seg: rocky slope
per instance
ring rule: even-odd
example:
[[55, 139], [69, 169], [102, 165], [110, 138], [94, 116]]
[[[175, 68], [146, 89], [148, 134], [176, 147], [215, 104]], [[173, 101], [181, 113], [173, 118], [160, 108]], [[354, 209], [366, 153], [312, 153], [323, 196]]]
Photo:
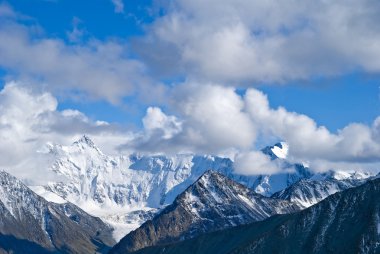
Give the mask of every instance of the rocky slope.
[[297, 213], [274, 216], [266, 220], [247, 225], [203, 235], [196, 238], [170, 245], [151, 247], [135, 252], [143, 254], [163, 253], [167, 254], [176, 253], [221, 253], [285, 253], [295, 254], [300, 253], [380, 253], [380, 179], [375, 179], [357, 187], [348, 189], [330, 196], [317, 204]]
[[343, 172], [335, 172], [331, 171], [326, 173], [318, 174], [315, 175], [311, 178], [306, 179], [302, 179], [283, 190], [276, 193], [271, 196], [274, 198], [283, 199], [297, 204], [302, 207], [308, 207], [317, 203], [329, 196], [335, 193], [354, 187], [358, 186], [364, 183], [370, 179], [372, 175], [368, 174], [355, 172], [351, 173]]
[[173, 204], [167, 207], [159, 214], [151, 220], [146, 222], [139, 228], [129, 234], [124, 238], [112, 249], [110, 253], [126, 253], [157, 244], [165, 244], [194, 237], [200, 234], [264, 219], [276, 214], [291, 213], [299, 210], [299, 207], [286, 201], [273, 199], [260, 195], [240, 184], [214, 171], [208, 171], [203, 175], [185, 191], [176, 198]]
[[91, 216], [71, 203], [58, 204], [50, 203], [32, 191], [19, 180], [4, 171], [0, 171], [0, 252], [7, 253], [105, 253], [114, 243], [112, 236], [112, 229], [97, 218]]

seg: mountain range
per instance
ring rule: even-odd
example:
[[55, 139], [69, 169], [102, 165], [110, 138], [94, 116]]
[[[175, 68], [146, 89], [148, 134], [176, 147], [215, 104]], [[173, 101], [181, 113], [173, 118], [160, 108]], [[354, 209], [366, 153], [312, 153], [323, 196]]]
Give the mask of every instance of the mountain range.
[[160, 155], [146, 156], [136, 154], [112, 156], [106, 155], [100, 150], [88, 136], [84, 136], [69, 146], [64, 146], [57, 144], [48, 144], [45, 155], [49, 170], [56, 173], [58, 179], [66, 179], [62, 181], [51, 182], [43, 186], [33, 187], [39, 194], [48, 199], [52, 196], [56, 197], [50, 201], [57, 201], [57, 196], [78, 206], [92, 215], [98, 216], [108, 223], [115, 227], [114, 236], [116, 240], [121, 239], [125, 234], [141, 225], [145, 220], [151, 218], [155, 212], [172, 203], [176, 197], [192, 184], [205, 172], [210, 169], [218, 172], [252, 189], [256, 192], [269, 197], [271, 195], [302, 179], [309, 178], [313, 175], [309, 169], [301, 164], [291, 164], [286, 162], [287, 146], [284, 142], [262, 150], [272, 159], [284, 160], [284, 171], [277, 174], [271, 175], [255, 175], [249, 176], [236, 174], [232, 159], [208, 155], [181, 154], [170, 157]]
[[217, 230], [262, 220], [276, 214], [292, 213], [302, 208], [285, 200], [269, 198], [256, 193], [252, 190], [216, 172], [211, 171], [207, 171], [193, 184], [177, 197], [173, 203], [162, 210], [159, 214], [125, 237], [114, 248], [113, 253], [123, 253], [135, 251], [149, 246], [165, 244], [191, 238], [206, 232], [211, 232]]
[[[105, 155], [87, 135], [70, 145], [47, 144], [44, 154], [47, 170], [57, 175], [56, 180], [40, 186], [27, 186], [17, 179], [4, 171], [0, 172], [1, 187], [0, 192], [0, 208], [2, 212], [0, 218], [0, 253], [42, 253], [106, 253], [116, 242], [121, 241], [113, 247], [110, 253], [123, 253], [153, 251], [162, 251], [161, 246], [168, 246], [167, 251], [184, 247], [190, 241], [197, 252], [203, 253], [203, 241], [199, 247], [198, 239], [215, 235], [216, 242], [225, 233], [246, 229], [246, 225], [262, 225], [266, 228], [277, 218], [290, 218], [320, 205], [331, 197], [363, 186], [370, 182], [376, 182], [377, 177], [372, 174], [361, 172], [332, 171], [316, 173], [302, 163], [292, 163], [287, 159], [288, 145], [284, 142], [264, 148], [262, 152], [284, 168], [281, 172], [270, 175], [254, 175], [250, 176], [235, 174], [234, 163], [230, 158], [207, 155], [182, 154], [173, 156], [132, 154], [113, 156]], [[235, 251], [243, 246], [241, 241], [226, 244], [228, 251]], [[330, 213], [329, 206], [325, 205], [320, 213]], [[328, 231], [328, 237], [334, 237], [335, 231]], [[250, 248], [244, 249], [240, 253], [250, 253]], [[262, 250], [255, 245], [250, 245], [255, 250]], [[276, 230], [271, 228], [266, 234]], [[255, 239], [242, 237], [248, 241]], [[269, 251], [265, 246], [262, 251]], [[300, 238], [302, 242], [309, 240]], [[269, 245], [273, 243], [266, 239]]]
[[205, 253], [279, 253], [290, 253], [294, 254], [301, 253], [380, 253], [380, 179], [373, 179], [360, 186], [333, 194], [317, 204], [302, 211], [290, 214], [273, 216], [263, 221], [253, 223], [203, 235], [199, 237], [169, 245], [160, 245], [139, 250], [133, 253], [146, 254], [155, 254], [194, 253], [198, 254]]

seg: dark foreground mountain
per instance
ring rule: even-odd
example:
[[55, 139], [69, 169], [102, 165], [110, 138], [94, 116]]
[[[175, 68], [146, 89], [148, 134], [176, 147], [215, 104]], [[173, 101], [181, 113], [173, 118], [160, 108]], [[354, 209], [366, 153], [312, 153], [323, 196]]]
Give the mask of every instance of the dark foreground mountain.
[[112, 229], [101, 221], [99, 218], [92, 217], [71, 203], [59, 204], [52, 203], [47, 201], [33, 192], [19, 180], [4, 171], [0, 171], [0, 253], [26, 253], [31, 254], [36, 253], [40, 254], [49, 253], [106, 253], [114, 243], [112, 236]]
[[256, 193], [252, 190], [218, 173], [212, 171], [208, 171], [174, 200], [174, 203], [166, 208], [158, 215], [151, 220], [146, 222], [142, 226], [125, 237], [112, 249], [110, 253], [125, 253], [137, 250], [149, 246], [172, 243], [177, 241], [191, 238], [204, 233], [257, 221], [265, 219], [276, 214], [293, 213], [301, 208], [287, 201], [269, 198]]
[[380, 224], [379, 220], [380, 208], [380, 179], [375, 179], [357, 187], [334, 194], [317, 204], [297, 213], [275, 216], [263, 221], [212, 233], [206, 234], [196, 238], [170, 245], [146, 248], [136, 252], [141, 254], [170, 253], [199, 253], [290, 253], [294, 254], [301, 253], [380, 253]]

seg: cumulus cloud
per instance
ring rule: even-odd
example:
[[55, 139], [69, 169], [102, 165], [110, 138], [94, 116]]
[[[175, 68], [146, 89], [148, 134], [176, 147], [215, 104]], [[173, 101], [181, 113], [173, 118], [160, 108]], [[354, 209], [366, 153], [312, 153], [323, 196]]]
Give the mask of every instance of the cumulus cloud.
[[270, 108], [267, 97], [261, 91], [250, 89], [246, 93], [245, 98], [247, 105], [247, 111], [253, 121], [263, 135], [273, 135], [287, 141], [290, 146], [290, 154], [299, 160], [312, 161], [322, 160], [333, 162], [363, 162], [370, 163], [375, 161], [380, 162], [380, 148], [378, 132], [378, 121], [377, 118], [372, 126], [368, 126], [358, 123], [353, 123], [348, 125], [336, 133], [331, 133], [324, 127], [319, 125], [312, 119], [308, 116], [288, 111], [282, 107], [275, 109]]
[[201, 85], [192, 83], [177, 87], [171, 95], [173, 99], [170, 103], [171, 114], [165, 113], [160, 107], [149, 107], [143, 120], [143, 131], [133, 133], [109, 123], [90, 119], [82, 112], [72, 109], [59, 111], [57, 99], [48, 92], [36, 91], [27, 86], [11, 81], [0, 92], [0, 137], [2, 141], [0, 145], [0, 167], [7, 169], [19, 177], [33, 179], [33, 176], [45, 174], [47, 169], [41, 167], [43, 158], [39, 153], [48, 141], [68, 145], [83, 134], [89, 134], [105, 153], [118, 154], [121, 150], [130, 152], [174, 154], [184, 152], [218, 154], [228, 154], [234, 159], [237, 172], [241, 174], [259, 174], [274, 173], [285, 167], [278, 161], [272, 161], [265, 155], [255, 149], [257, 137], [266, 140], [280, 139], [289, 142], [289, 159], [298, 162], [307, 162], [313, 170], [344, 169], [380, 169], [380, 117], [370, 126], [357, 123], [350, 124], [336, 133], [332, 133], [307, 116], [289, 111], [281, 107], [275, 109], [270, 107], [267, 97], [261, 92], [255, 89], [249, 89], [244, 93], [237, 93], [233, 88], [213, 84]]
[[167, 115], [157, 108], [149, 108], [144, 119], [144, 124], [145, 130], [130, 143], [125, 147], [131, 147], [140, 151], [162, 153], [190, 152], [201, 153], [222, 153], [232, 148], [237, 148], [246, 149], [250, 147], [255, 138], [255, 131], [248, 115], [243, 112], [244, 102], [235, 92], [233, 88], [222, 87], [209, 84], [207, 85], [185, 84], [187, 85], [177, 87], [173, 92], [171, 106], [180, 118], [171, 115]]
[[[101, 148], [110, 153], [116, 153], [115, 147], [124, 142], [128, 139], [128, 134], [118, 127], [105, 122], [92, 120], [82, 113], [75, 110], [65, 110], [61, 111], [57, 110], [58, 102], [50, 93], [34, 91], [28, 87], [15, 82], [9, 82], [0, 92], [0, 138], [2, 142], [0, 144], [0, 167], [9, 171], [19, 177], [46, 181], [50, 179], [45, 167], [47, 164], [42, 161], [44, 156], [40, 156], [38, 151], [42, 151], [47, 142], [57, 143], [66, 145], [70, 144], [84, 134], [89, 134]], [[42, 180], [41, 175], [46, 176]]]
[[271, 174], [276, 173], [282, 170], [281, 166], [279, 165], [279, 161], [272, 161], [270, 157], [266, 155], [259, 151], [252, 151], [240, 153], [236, 156], [234, 164], [235, 172], [239, 174], [246, 175]]
[[[49, 85], [32, 86], [56, 92], [68, 92], [72, 95], [82, 94], [116, 103], [126, 96], [135, 96], [139, 99], [162, 102], [165, 107], [149, 107], [143, 120], [143, 131], [129, 135], [120, 131], [117, 126], [93, 120], [77, 110], [57, 111], [57, 100], [49, 92], [37, 92], [19, 84], [8, 84], [0, 93], [0, 152], [6, 155], [0, 161], [2, 167], [22, 168], [43, 144], [48, 141], [66, 143], [78, 134], [88, 133], [101, 145], [107, 142], [113, 147], [119, 145], [122, 149], [150, 153], [171, 153], [186, 152], [219, 154], [232, 151], [238, 153], [236, 160], [238, 171], [247, 174], [265, 171], [274, 173], [278, 167], [254, 149], [257, 138], [265, 140], [284, 140], [290, 144], [289, 156], [292, 160], [308, 162], [315, 169], [322, 170], [331, 168], [378, 167], [380, 159], [380, 117], [370, 126], [358, 123], [350, 124], [335, 133], [318, 124], [308, 116], [289, 111], [282, 107], [272, 109], [265, 94], [252, 88], [243, 93], [239, 93], [229, 85], [251, 84], [256, 81], [263, 82], [280, 82], [317, 76], [336, 75], [358, 69], [371, 73], [378, 73], [380, 69], [380, 15], [380, 3], [372, 0], [356, 1], [270, 1], [180, 0], [169, 2], [164, 11], [147, 29], [148, 34], [136, 42], [135, 47], [148, 62], [160, 72], [186, 76], [189, 81], [171, 88], [157, 84], [146, 76], [147, 68], [141, 61], [131, 58], [128, 46], [125, 41], [115, 39], [103, 41], [92, 38], [80, 43], [81, 31], [75, 29], [69, 34], [71, 45], [60, 39], [47, 37], [41, 28], [34, 24], [27, 26], [19, 20], [21, 16], [8, 5], [0, 3], [0, 66], [6, 70], [8, 76], [26, 80], [37, 80]], [[123, 12], [123, 1], [115, 1], [115, 12]]]
[[244, 0], [238, 1], [220, 0], [192, 1], [180, 0], [171, 2], [164, 7], [166, 12], [151, 25], [145, 38], [138, 42], [137, 46], [146, 60], [162, 72], [173, 70], [177, 73], [183, 73], [197, 79], [224, 83], [237, 82], [251, 85], [252, 81], [281, 83], [290, 80], [306, 79], [316, 76], [337, 75], [359, 69], [372, 73], [380, 73], [380, 38], [379, 19], [380, 3], [374, 0], [354, 1], [305, 1], [301, 0], [287, 1], [270, 0], [265, 2]]
[[134, 138], [122, 148], [151, 153], [171, 153], [186, 152], [219, 154], [234, 153], [237, 164], [237, 170], [242, 173], [275, 172], [281, 167], [256, 150], [257, 136], [261, 142], [267, 140], [283, 140], [289, 144], [289, 150], [288, 159], [295, 162], [304, 162], [309, 164], [312, 169], [319, 171], [334, 169], [380, 169], [380, 118], [376, 119], [371, 127], [357, 122], [350, 124], [335, 133], [330, 132], [326, 127], [320, 126], [311, 118], [305, 115], [287, 111], [284, 107], [272, 108], [266, 95], [255, 89], [249, 89], [243, 94], [238, 94], [233, 88], [212, 84], [202, 84], [188, 83], [185, 85], [177, 87], [172, 94], [171, 111], [174, 115], [168, 115], [159, 108], [149, 108], [143, 121], [145, 129]]
[[24, 26], [17, 16], [11, 16], [3, 6], [0, 12], [0, 67], [6, 69], [8, 75], [12, 79], [32, 81], [39, 84], [49, 84], [44, 87], [56, 93], [71, 94], [85, 94], [81, 97], [107, 100], [112, 103], [118, 103], [123, 97], [130, 96], [150, 97], [145, 95], [146, 90], [155, 91], [155, 96], [160, 97], [162, 86], [145, 75], [147, 69], [143, 63], [130, 57], [130, 52], [127, 44], [124, 40], [112, 39], [101, 41], [92, 37], [84, 42], [79, 42], [83, 31], [78, 28], [78, 20], [74, 19], [74, 30], [68, 33], [70, 40], [77, 43], [68, 44], [63, 40], [56, 38], [50, 38], [44, 34], [43, 29], [35, 25]]
[[182, 123], [174, 116], [168, 116], [162, 112], [161, 108], [153, 107], [148, 107], [146, 115], [142, 120], [145, 129], [151, 136], [155, 134], [151, 134], [157, 131], [161, 134], [163, 139], [169, 139], [171, 138], [182, 130]]

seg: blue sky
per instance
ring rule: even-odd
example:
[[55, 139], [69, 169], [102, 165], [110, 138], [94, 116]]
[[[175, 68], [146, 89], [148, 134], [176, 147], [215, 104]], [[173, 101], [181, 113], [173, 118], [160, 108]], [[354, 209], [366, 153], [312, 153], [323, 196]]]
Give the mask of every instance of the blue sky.
[[311, 81], [310, 85], [300, 84], [292, 84], [284, 86], [276, 87], [271, 86], [261, 87], [262, 90], [269, 95], [269, 99], [273, 106], [284, 106], [289, 110], [306, 114], [310, 116], [320, 124], [328, 127], [332, 132], [342, 128], [351, 122], [362, 122], [370, 125], [376, 117], [380, 114], [380, 83], [378, 78], [356, 73], [350, 73], [345, 75], [334, 78]]
[[[0, 112], [0, 126], [8, 126], [13, 134], [0, 132], [5, 137], [16, 135], [20, 149], [33, 139], [30, 152], [47, 142], [68, 143], [82, 134], [89, 134], [109, 152], [136, 151], [144, 153], [171, 153], [182, 152], [253, 155], [257, 148], [285, 139], [290, 145], [290, 153], [297, 160], [312, 161], [316, 167], [325, 169], [344, 162], [344, 167], [354, 167], [361, 163], [373, 165], [380, 161], [380, 53], [379, 4], [370, 0], [358, 2], [293, 1], [289, 2], [244, 0], [237, 2], [226, 0], [170, 0], [96, 0], [92, 1], [56, 0], [0, 1]], [[29, 104], [30, 112], [18, 115], [27, 109], [22, 107]]]
[[126, 38], [143, 34], [143, 29], [142, 24], [151, 21], [151, 1], [146, 1], [130, 0], [125, 6], [125, 13], [114, 13], [114, 6], [111, 1], [98, 0], [90, 1], [76, 1], [72, 0], [62, 1], [49, 1], [37, 0], [27, 1], [15, 1], [7, 2], [12, 5], [14, 9], [22, 13], [35, 19], [34, 21], [41, 25], [45, 31], [51, 35], [66, 39], [66, 32], [72, 29], [72, 22], [75, 17], [80, 19], [81, 24], [89, 34], [97, 38], [102, 39], [110, 37], [122, 37]]

